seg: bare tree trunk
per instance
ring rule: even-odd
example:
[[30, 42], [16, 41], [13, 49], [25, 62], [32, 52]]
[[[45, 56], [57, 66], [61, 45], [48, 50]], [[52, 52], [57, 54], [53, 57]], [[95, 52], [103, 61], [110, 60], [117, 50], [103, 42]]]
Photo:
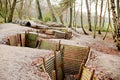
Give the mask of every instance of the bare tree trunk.
[[73, 25], [76, 29], [76, 11], [75, 4], [75, 0], [74, 1], [74, 16], [73, 14], [74, 18], [73, 21]]
[[11, 8], [10, 7], [10, 12], [8, 18], [8, 22], [12, 22], [14, 12], [17, 0], [14, 0]]
[[83, 31], [85, 35], [89, 35], [88, 34], [85, 30], [83, 26], [83, 20], [82, 16], [83, 18], [82, 12], [82, 8], [83, 0], [81, 0], [81, 26]]
[[120, 24], [119, 26], [120, 23], [118, 19], [117, 20], [117, 15], [115, 9], [115, 1], [113, 0], [111, 0], [111, 6], [113, 18], [114, 27], [115, 29], [113, 38], [114, 38], [116, 42], [116, 46], [118, 47], [118, 50], [120, 50], [120, 38], [119, 40], [120, 36]]
[[72, 0], [68, 1], [70, 2], [70, 19], [69, 26], [67, 27], [71, 28], [72, 26], [72, 15], [73, 11], [72, 4]]
[[63, 17], [62, 13], [59, 17], [61, 23], [64, 24]]
[[88, 3], [88, 0], [86, 0], [86, 4], [88, 17], [89, 29], [89, 31], [92, 31], [91, 24], [91, 15]]
[[101, 27], [102, 17], [103, 5], [103, 0], [101, 0], [101, 5], [100, 14], [99, 27], [98, 34], [101, 34]]
[[19, 11], [18, 9], [18, 13], [19, 19], [21, 19], [22, 21], [23, 11], [24, 0], [21, 0], [20, 7]]
[[108, 0], [106, 2], [105, 9], [103, 17], [102, 27], [104, 27], [105, 20], [106, 12], [108, 1]]
[[117, 24], [117, 18], [115, 8], [115, 4], [114, 0], [111, 0], [111, 6], [112, 12], [113, 20], [115, 31], [115, 37], [117, 34], [117, 29], [118, 31]]
[[54, 13], [50, 0], [47, 0], [48, 6], [49, 7], [52, 18], [52, 21], [54, 22], [58, 21], [57, 20]]
[[120, 14], [120, 6], [119, 5], [120, 1], [118, 0], [116, 0], [117, 6], [117, 15], [119, 20]]
[[94, 22], [95, 26], [94, 33], [94, 39], [96, 36], [96, 30], [98, 19], [97, 10], [98, 4], [98, 0], [96, 0], [95, 11], [95, 15]]
[[38, 18], [39, 20], [43, 20], [41, 9], [40, 5], [39, 0], [36, 0], [36, 2], [38, 10], [39, 15]]
[[106, 38], [108, 31], [110, 27], [112, 28], [110, 16], [110, 4], [109, 0], [107, 0], [108, 8], [108, 15], [109, 21], [107, 30], [105, 35], [103, 39], [104, 40]]

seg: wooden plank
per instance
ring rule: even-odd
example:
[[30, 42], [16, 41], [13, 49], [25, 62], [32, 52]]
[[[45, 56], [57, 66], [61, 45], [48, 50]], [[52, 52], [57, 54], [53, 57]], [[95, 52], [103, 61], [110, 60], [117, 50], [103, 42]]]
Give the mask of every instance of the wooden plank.
[[16, 40], [17, 46], [21, 46], [21, 34], [17, 34], [16, 36]]
[[82, 60], [85, 60], [86, 63], [87, 57], [88, 59], [89, 51], [90, 49], [87, 47], [83, 47], [68, 45], [64, 45], [64, 49], [63, 52], [64, 50], [63, 55], [63, 60], [64, 64], [63, 64], [64, 66], [64, 70], [65, 74], [74, 74], [72, 75], [78, 74], [80, 66], [82, 62]]
[[59, 44], [57, 42], [53, 41], [46, 40], [42, 40], [41, 43], [40, 47], [38, 48], [42, 49], [53, 50], [54, 51], [58, 50]]
[[56, 70], [57, 80], [63, 80], [64, 76], [63, 78], [63, 74], [62, 63], [62, 53], [61, 52], [57, 52], [56, 54], [55, 52], [55, 58]]
[[56, 71], [54, 69], [52, 72], [52, 80], [57, 80], [56, 77]]
[[16, 39], [16, 35], [11, 36], [9, 37], [10, 45], [13, 46], [17, 46]]
[[23, 47], [25, 47], [25, 43], [26, 39], [25, 37], [25, 33], [22, 33], [21, 36], [21, 42]]
[[85, 67], [82, 68], [82, 73], [80, 74], [81, 76], [79, 77], [82, 77], [78, 80], [93, 80], [94, 78], [94, 76], [95, 70], [90, 71]]

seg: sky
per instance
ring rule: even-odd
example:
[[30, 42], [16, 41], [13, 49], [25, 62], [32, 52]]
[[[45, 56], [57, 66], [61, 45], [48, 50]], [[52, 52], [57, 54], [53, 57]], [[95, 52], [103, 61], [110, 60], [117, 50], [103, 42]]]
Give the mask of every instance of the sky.
[[[76, 0], [76, 11], [80, 10], [80, 6], [81, 2], [80, 0]], [[87, 13], [86, 4], [85, 0], [83, 0], [83, 12], [86, 13]], [[58, 5], [58, 3], [62, 0], [51, 0], [51, 3], [54, 5]], [[95, 12], [95, 4], [93, 2], [91, 8], [91, 13], [94, 14]], [[98, 2], [98, 16], [100, 13], [100, 4], [101, 4], [99, 0]], [[106, 2], [104, 0], [104, 2], [103, 6], [104, 4], [103, 8], [103, 12], [104, 14]], [[106, 10], [106, 14], [107, 16], [107, 12]], [[102, 13], [102, 15], [103, 15], [103, 14]]]

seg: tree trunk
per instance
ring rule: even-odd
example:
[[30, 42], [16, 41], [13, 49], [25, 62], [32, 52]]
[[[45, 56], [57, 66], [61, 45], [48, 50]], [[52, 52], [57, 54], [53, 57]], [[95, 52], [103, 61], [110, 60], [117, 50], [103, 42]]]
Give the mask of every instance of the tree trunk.
[[10, 12], [8, 18], [8, 22], [12, 22], [14, 12], [17, 0], [14, 0], [11, 8], [10, 7]]
[[18, 12], [19, 19], [21, 19], [22, 21], [23, 11], [24, 0], [21, 0], [20, 7], [19, 11]]
[[49, 7], [52, 18], [52, 21], [54, 22], [58, 21], [57, 20], [54, 13], [50, 0], [47, 0], [48, 7]]
[[114, 0], [111, 0], [111, 6], [112, 12], [113, 20], [115, 31], [115, 37], [117, 34], [117, 29], [118, 31], [117, 24], [117, 18], [115, 8], [115, 4]]
[[36, 2], [38, 10], [38, 14], [39, 14], [38, 18], [39, 20], [43, 20], [41, 9], [40, 5], [39, 0], [36, 0]]
[[117, 15], [119, 20], [120, 14], [120, 6], [119, 5], [120, 1], [118, 0], [116, 0], [117, 6]]
[[83, 1], [81, 0], [81, 26], [83, 31], [85, 35], [89, 35], [88, 34], [85, 30], [83, 26], [83, 20], [82, 16], [83, 18], [82, 11], [82, 7]]
[[72, 11], [73, 13], [72, 4], [72, 0], [68, 1], [70, 2], [70, 19], [69, 26], [67, 27], [71, 28], [72, 26]]
[[74, 16], [73, 25], [76, 29], [76, 11], [75, 0], [74, 1]]
[[120, 31], [119, 33], [120, 29], [120, 24], [119, 26], [120, 23], [118, 19], [117, 20], [117, 15], [115, 9], [115, 1], [113, 0], [111, 0], [111, 4], [112, 14], [113, 18], [114, 28], [115, 29], [113, 38], [114, 38], [116, 42], [116, 46], [118, 47], [118, 50], [120, 50]]
[[110, 27], [112, 28], [110, 16], [110, 4], [109, 0], [107, 0], [108, 8], [108, 15], [109, 21], [107, 30], [105, 35], [103, 39], [104, 40], [106, 38], [108, 31]]
[[94, 39], [96, 36], [96, 30], [98, 19], [97, 10], [98, 4], [98, 0], [96, 0], [95, 11], [95, 15], [94, 22], [95, 26], [94, 33]]
[[61, 23], [64, 24], [63, 17], [62, 13], [59, 17]]
[[88, 0], [86, 0], [86, 4], [88, 17], [89, 29], [89, 31], [92, 31], [91, 24], [91, 15], [88, 3]]
[[106, 12], [108, 1], [108, 0], [106, 2], [105, 9], [103, 17], [102, 27], [104, 27], [105, 20]]
[[101, 34], [101, 27], [102, 17], [103, 5], [103, 0], [101, 0], [101, 5], [100, 14], [99, 27], [98, 34]]

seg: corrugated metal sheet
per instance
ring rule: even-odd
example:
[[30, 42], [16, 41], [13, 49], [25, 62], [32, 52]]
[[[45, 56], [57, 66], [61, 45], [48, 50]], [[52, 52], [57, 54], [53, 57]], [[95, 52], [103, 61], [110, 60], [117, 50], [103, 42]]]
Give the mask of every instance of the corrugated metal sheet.
[[88, 57], [89, 53], [89, 48], [87, 47], [81, 47], [77, 46], [65, 45], [64, 48], [63, 60], [64, 64], [63, 67], [64, 65], [64, 73], [68, 75], [71, 74], [76, 75], [74, 74], [78, 74], [80, 66], [82, 61], [85, 60], [86, 61]]
[[55, 57], [53, 55], [52, 57], [46, 60], [45, 63], [45, 67], [46, 71], [50, 76], [52, 79], [52, 70], [55, 70], [55, 66], [54, 61], [55, 63]]
[[62, 56], [62, 52], [58, 52], [56, 55], [56, 66], [57, 76], [57, 80], [64, 80], [63, 75], [63, 63]]

